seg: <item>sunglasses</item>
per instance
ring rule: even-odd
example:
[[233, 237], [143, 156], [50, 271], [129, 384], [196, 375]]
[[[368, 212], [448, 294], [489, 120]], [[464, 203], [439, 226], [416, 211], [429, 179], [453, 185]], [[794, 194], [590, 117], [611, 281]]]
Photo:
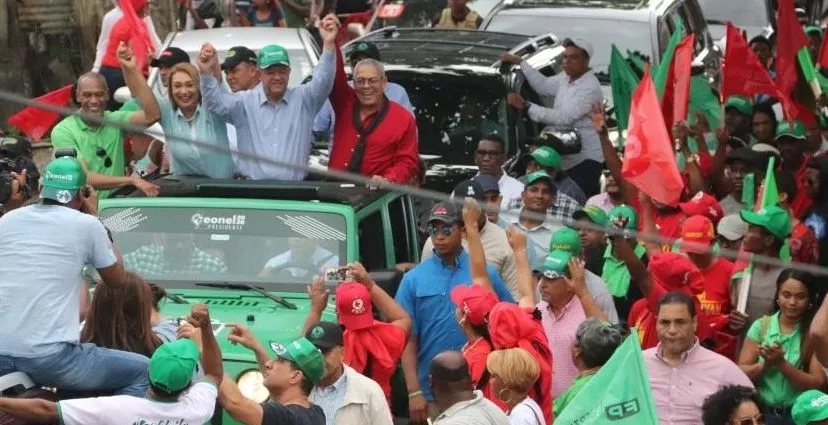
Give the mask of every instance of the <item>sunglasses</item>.
[[441, 225], [430, 223], [428, 226], [428, 231], [431, 237], [435, 237], [441, 234], [446, 237], [451, 236], [454, 230], [455, 225]]
[[100, 147], [99, 146], [96, 150], [96, 154], [99, 158], [103, 158], [104, 163], [104, 167], [108, 168], [112, 166], [113, 162], [112, 160], [107, 154], [106, 150]]
[[765, 425], [766, 423], [764, 415], [761, 413], [753, 417], [742, 417], [736, 419], [735, 424], [740, 425]]

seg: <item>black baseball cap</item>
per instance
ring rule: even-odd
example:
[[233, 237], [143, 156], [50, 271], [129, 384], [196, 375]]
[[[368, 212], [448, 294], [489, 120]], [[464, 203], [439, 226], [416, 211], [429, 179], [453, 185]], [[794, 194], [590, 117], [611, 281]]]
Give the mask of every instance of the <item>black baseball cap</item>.
[[241, 63], [246, 62], [254, 65], [258, 65], [258, 58], [255, 52], [248, 48], [243, 46], [236, 46], [229, 49], [221, 66], [221, 69], [226, 71], [235, 67]]
[[761, 161], [760, 154], [747, 147], [743, 147], [734, 149], [727, 155], [726, 159], [726, 163], [730, 163], [734, 161], [742, 161], [751, 166], [758, 166]]
[[378, 49], [375, 44], [368, 42], [358, 42], [349, 55], [349, 61], [352, 61], [356, 55], [364, 55], [372, 59], [379, 61], [380, 59], [380, 53]]
[[344, 341], [343, 332], [341, 326], [335, 323], [324, 321], [322, 321], [310, 327], [306, 333], [305, 336], [312, 344], [321, 350], [324, 350], [332, 348], [336, 346], [344, 346]]
[[469, 179], [460, 182], [454, 189], [452, 195], [453, 197], [463, 199], [467, 197], [471, 197], [478, 201], [482, 201], [485, 200], [485, 192], [481, 184], [474, 179]]
[[472, 179], [478, 183], [484, 192], [495, 192], [499, 194], [500, 192], [499, 184], [498, 179], [488, 174], [480, 173]]
[[190, 63], [190, 58], [188, 54], [180, 48], [173, 47], [169, 47], [162, 51], [158, 58], [153, 58], [150, 64], [153, 67], [171, 67], [180, 63]]
[[428, 222], [439, 221], [448, 224], [453, 224], [460, 221], [460, 216], [457, 209], [453, 204], [445, 202], [439, 202], [432, 207], [428, 220]]

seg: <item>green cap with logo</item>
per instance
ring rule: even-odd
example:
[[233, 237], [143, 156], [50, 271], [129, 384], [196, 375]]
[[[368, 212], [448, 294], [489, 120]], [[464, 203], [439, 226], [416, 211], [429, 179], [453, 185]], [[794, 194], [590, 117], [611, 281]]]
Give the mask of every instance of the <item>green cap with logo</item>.
[[601, 226], [606, 226], [609, 220], [607, 213], [601, 208], [595, 205], [587, 205], [581, 209], [574, 212], [572, 216], [573, 220], [579, 220], [585, 218], [594, 224]]
[[258, 64], [260, 69], [266, 69], [272, 66], [280, 65], [283, 66], [290, 66], [288, 51], [283, 47], [279, 45], [267, 45], [260, 50], [258, 56]]
[[725, 109], [732, 108], [736, 109], [740, 113], [744, 115], [751, 115], [753, 106], [751, 101], [747, 98], [743, 96], [738, 95], [734, 95], [727, 98], [725, 105]]
[[618, 219], [626, 219], [627, 221], [625, 229], [633, 230], [637, 228], [637, 213], [631, 206], [624, 204], [612, 208], [608, 215], [610, 222], [614, 223]]
[[792, 417], [794, 422], [798, 425], [807, 425], [814, 422], [823, 421], [828, 419], [828, 395], [818, 390], [812, 389], [804, 392], [797, 397], [792, 407]]
[[307, 339], [303, 337], [296, 340], [287, 345], [276, 342], [270, 342], [270, 347], [279, 358], [292, 362], [305, 374], [311, 382], [316, 383], [324, 376], [325, 370], [325, 366], [323, 356], [320, 350]]
[[186, 388], [190, 383], [200, 356], [199, 349], [192, 340], [184, 338], [171, 342], [167, 342], [158, 347], [151, 357], [149, 364], [149, 379], [152, 385], [168, 392], [175, 392]]
[[64, 204], [71, 202], [77, 195], [79, 190], [86, 185], [87, 175], [81, 163], [77, 158], [67, 156], [58, 158], [50, 162], [46, 167], [43, 176], [42, 190], [41, 193], [44, 198], [54, 200]]
[[577, 231], [574, 229], [566, 227], [553, 232], [550, 244], [550, 251], [556, 251], [556, 250], [568, 252], [573, 256], [578, 256], [581, 251], [581, 242]]
[[777, 206], [767, 206], [755, 212], [750, 210], [742, 210], [740, 216], [746, 223], [758, 226], [763, 228], [776, 237], [781, 240], [785, 239], [790, 235], [792, 227], [791, 218], [787, 211]]
[[799, 121], [794, 121], [791, 123], [784, 121], [779, 123], [777, 127], [776, 132], [775, 140], [779, 140], [786, 137], [795, 139], [800, 140], [806, 140], [806, 130], [803, 124]]
[[562, 158], [556, 150], [548, 146], [541, 146], [534, 150], [530, 155], [540, 166], [547, 168], [552, 168], [558, 171], [562, 170]]
[[535, 273], [539, 274], [545, 278], [554, 279], [565, 277], [567, 272], [570, 259], [573, 257], [570, 252], [561, 250], [552, 250], [550, 253], [539, 267], [534, 270]]
[[553, 191], [557, 188], [556, 187], [552, 178], [546, 171], [540, 170], [526, 175], [526, 186], [530, 186], [534, 184], [539, 181], [543, 180], [547, 182], [550, 186]]

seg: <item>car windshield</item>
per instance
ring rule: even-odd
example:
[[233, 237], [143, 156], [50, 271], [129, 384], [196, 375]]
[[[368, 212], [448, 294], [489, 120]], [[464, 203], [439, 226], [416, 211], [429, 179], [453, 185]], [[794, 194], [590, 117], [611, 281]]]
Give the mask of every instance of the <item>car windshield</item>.
[[736, 26], [749, 27], [762, 27], [770, 25], [769, 18], [767, 0], [699, 0], [700, 5], [705, 18], [708, 22], [720, 24], [730, 21]]
[[253, 283], [269, 289], [303, 292], [311, 277], [320, 274], [323, 268], [340, 266], [346, 259], [346, 232], [344, 216], [332, 213], [291, 210], [273, 210], [226, 208], [129, 207], [103, 209], [100, 216], [111, 233], [124, 259], [125, 267], [151, 281], [167, 287], [190, 287], [197, 282]]
[[508, 144], [506, 92], [505, 85], [498, 76], [481, 76], [468, 73], [460, 75], [408, 71], [402, 72], [388, 71], [389, 80], [402, 85], [406, 90], [413, 106], [417, 117], [419, 148], [421, 154], [440, 156], [435, 162], [463, 165], [472, 164], [478, 142], [485, 135], [495, 133], [501, 135]]
[[592, 44], [594, 52], [589, 64], [594, 68], [599, 69], [608, 67], [612, 43], [616, 45], [624, 54], [626, 50], [637, 51], [647, 57], [651, 55], [650, 31], [647, 22], [595, 19], [572, 17], [539, 15], [531, 16], [527, 14], [513, 15], [500, 13], [494, 16], [486, 29], [492, 31], [515, 33], [527, 35], [541, 35], [553, 31], [561, 38], [569, 37], [573, 38], [578, 37], [586, 39]]

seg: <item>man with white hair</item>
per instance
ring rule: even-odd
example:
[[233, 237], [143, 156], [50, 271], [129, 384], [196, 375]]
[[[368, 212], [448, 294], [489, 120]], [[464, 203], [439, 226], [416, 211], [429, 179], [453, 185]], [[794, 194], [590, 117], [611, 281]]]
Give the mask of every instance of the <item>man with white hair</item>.
[[582, 147], [579, 152], [563, 156], [563, 171], [580, 186], [587, 198], [600, 193], [600, 178], [604, 160], [601, 144], [596, 130], [592, 126], [591, 115], [594, 105], [603, 103], [603, 97], [599, 81], [588, 65], [593, 52], [591, 44], [586, 40], [578, 38], [567, 38], [562, 43], [565, 48], [562, 63], [563, 72], [551, 77], [547, 77], [524, 61], [521, 57], [507, 53], [501, 54], [501, 61], [510, 64], [519, 64], [529, 84], [541, 96], [554, 96], [555, 100], [552, 108], [534, 104], [525, 100], [517, 93], [509, 93], [507, 99], [510, 106], [524, 111], [531, 120], [548, 126], [577, 129], [580, 133]]
[[354, 88], [347, 83], [342, 55], [337, 46], [337, 62], [333, 88], [330, 95], [330, 102], [337, 118], [334, 129], [335, 144], [331, 147], [329, 168], [342, 171], [356, 172], [374, 179], [402, 184], [409, 183], [419, 170], [419, 161], [416, 122], [409, 110], [388, 98], [385, 91], [388, 84], [383, 65], [375, 59], [367, 58], [356, 63], [353, 69]]

